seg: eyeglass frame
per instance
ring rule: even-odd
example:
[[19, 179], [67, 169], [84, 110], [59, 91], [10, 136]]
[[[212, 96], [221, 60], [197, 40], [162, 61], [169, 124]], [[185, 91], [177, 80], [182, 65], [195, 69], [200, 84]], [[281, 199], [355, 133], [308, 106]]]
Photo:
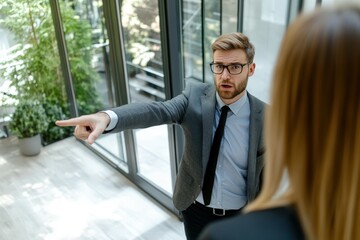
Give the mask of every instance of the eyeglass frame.
[[[244, 66], [248, 65], [249, 64], [251, 63], [249, 62], [243, 64], [239, 63], [226, 65], [220, 64], [217, 65], [222, 65], [223, 67], [222, 71], [219, 73], [215, 73], [212, 66], [217, 63], [212, 62], [209, 64], [211, 71], [215, 74], [222, 74], [225, 68], [226, 68], [229, 74], [234, 75], [238, 75], [242, 73]], [[231, 73], [228, 67], [231, 66], [235, 66], [233, 65], [237, 65], [241, 66], [241, 71], [238, 73]]]

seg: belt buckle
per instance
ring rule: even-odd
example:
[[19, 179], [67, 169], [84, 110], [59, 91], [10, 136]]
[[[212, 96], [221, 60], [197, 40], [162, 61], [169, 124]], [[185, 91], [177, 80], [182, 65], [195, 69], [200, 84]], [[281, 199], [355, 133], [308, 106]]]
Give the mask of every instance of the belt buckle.
[[[213, 208], [213, 214], [217, 216], [225, 216], [225, 214], [226, 210], [224, 209], [217, 209]], [[221, 210], [223, 212], [221, 213], [217, 213], [217, 210]]]

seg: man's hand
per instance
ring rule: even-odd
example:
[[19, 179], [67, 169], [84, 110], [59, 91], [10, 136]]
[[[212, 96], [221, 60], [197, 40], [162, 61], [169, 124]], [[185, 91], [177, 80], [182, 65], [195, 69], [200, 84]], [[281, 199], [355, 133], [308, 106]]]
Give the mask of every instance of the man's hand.
[[102, 134], [110, 122], [110, 118], [107, 113], [102, 112], [97, 113], [89, 115], [84, 115], [76, 118], [72, 118], [67, 120], [59, 120], [55, 122], [56, 125], [62, 127], [71, 126], [75, 126], [74, 133], [75, 137], [79, 139], [83, 140], [92, 145], [98, 137]]

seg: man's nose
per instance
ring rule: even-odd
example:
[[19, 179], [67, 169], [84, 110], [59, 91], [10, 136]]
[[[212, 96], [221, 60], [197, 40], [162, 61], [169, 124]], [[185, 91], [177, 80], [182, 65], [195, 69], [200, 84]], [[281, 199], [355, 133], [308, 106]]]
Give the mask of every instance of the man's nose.
[[224, 68], [224, 69], [221, 75], [223, 79], [227, 79], [230, 78], [230, 74], [228, 68]]

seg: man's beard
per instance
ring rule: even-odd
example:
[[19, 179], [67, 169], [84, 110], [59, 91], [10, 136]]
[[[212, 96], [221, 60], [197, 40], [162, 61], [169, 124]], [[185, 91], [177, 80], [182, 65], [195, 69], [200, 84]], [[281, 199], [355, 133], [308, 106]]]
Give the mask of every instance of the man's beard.
[[[245, 80], [238, 86], [234, 89], [234, 88], [231, 89], [235, 91], [225, 91], [219, 89], [221, 88], [218, 86], [222, 84], [220, 83], [220, 84], [216, 85], [217, 91], [220, 97], [224, 99], [232, 99], [241, 94], [245, 91], [247, 85], [248, 79], [248, 75]], [[227, 82], [222, 82], [222, 83], [226, 83]]]

